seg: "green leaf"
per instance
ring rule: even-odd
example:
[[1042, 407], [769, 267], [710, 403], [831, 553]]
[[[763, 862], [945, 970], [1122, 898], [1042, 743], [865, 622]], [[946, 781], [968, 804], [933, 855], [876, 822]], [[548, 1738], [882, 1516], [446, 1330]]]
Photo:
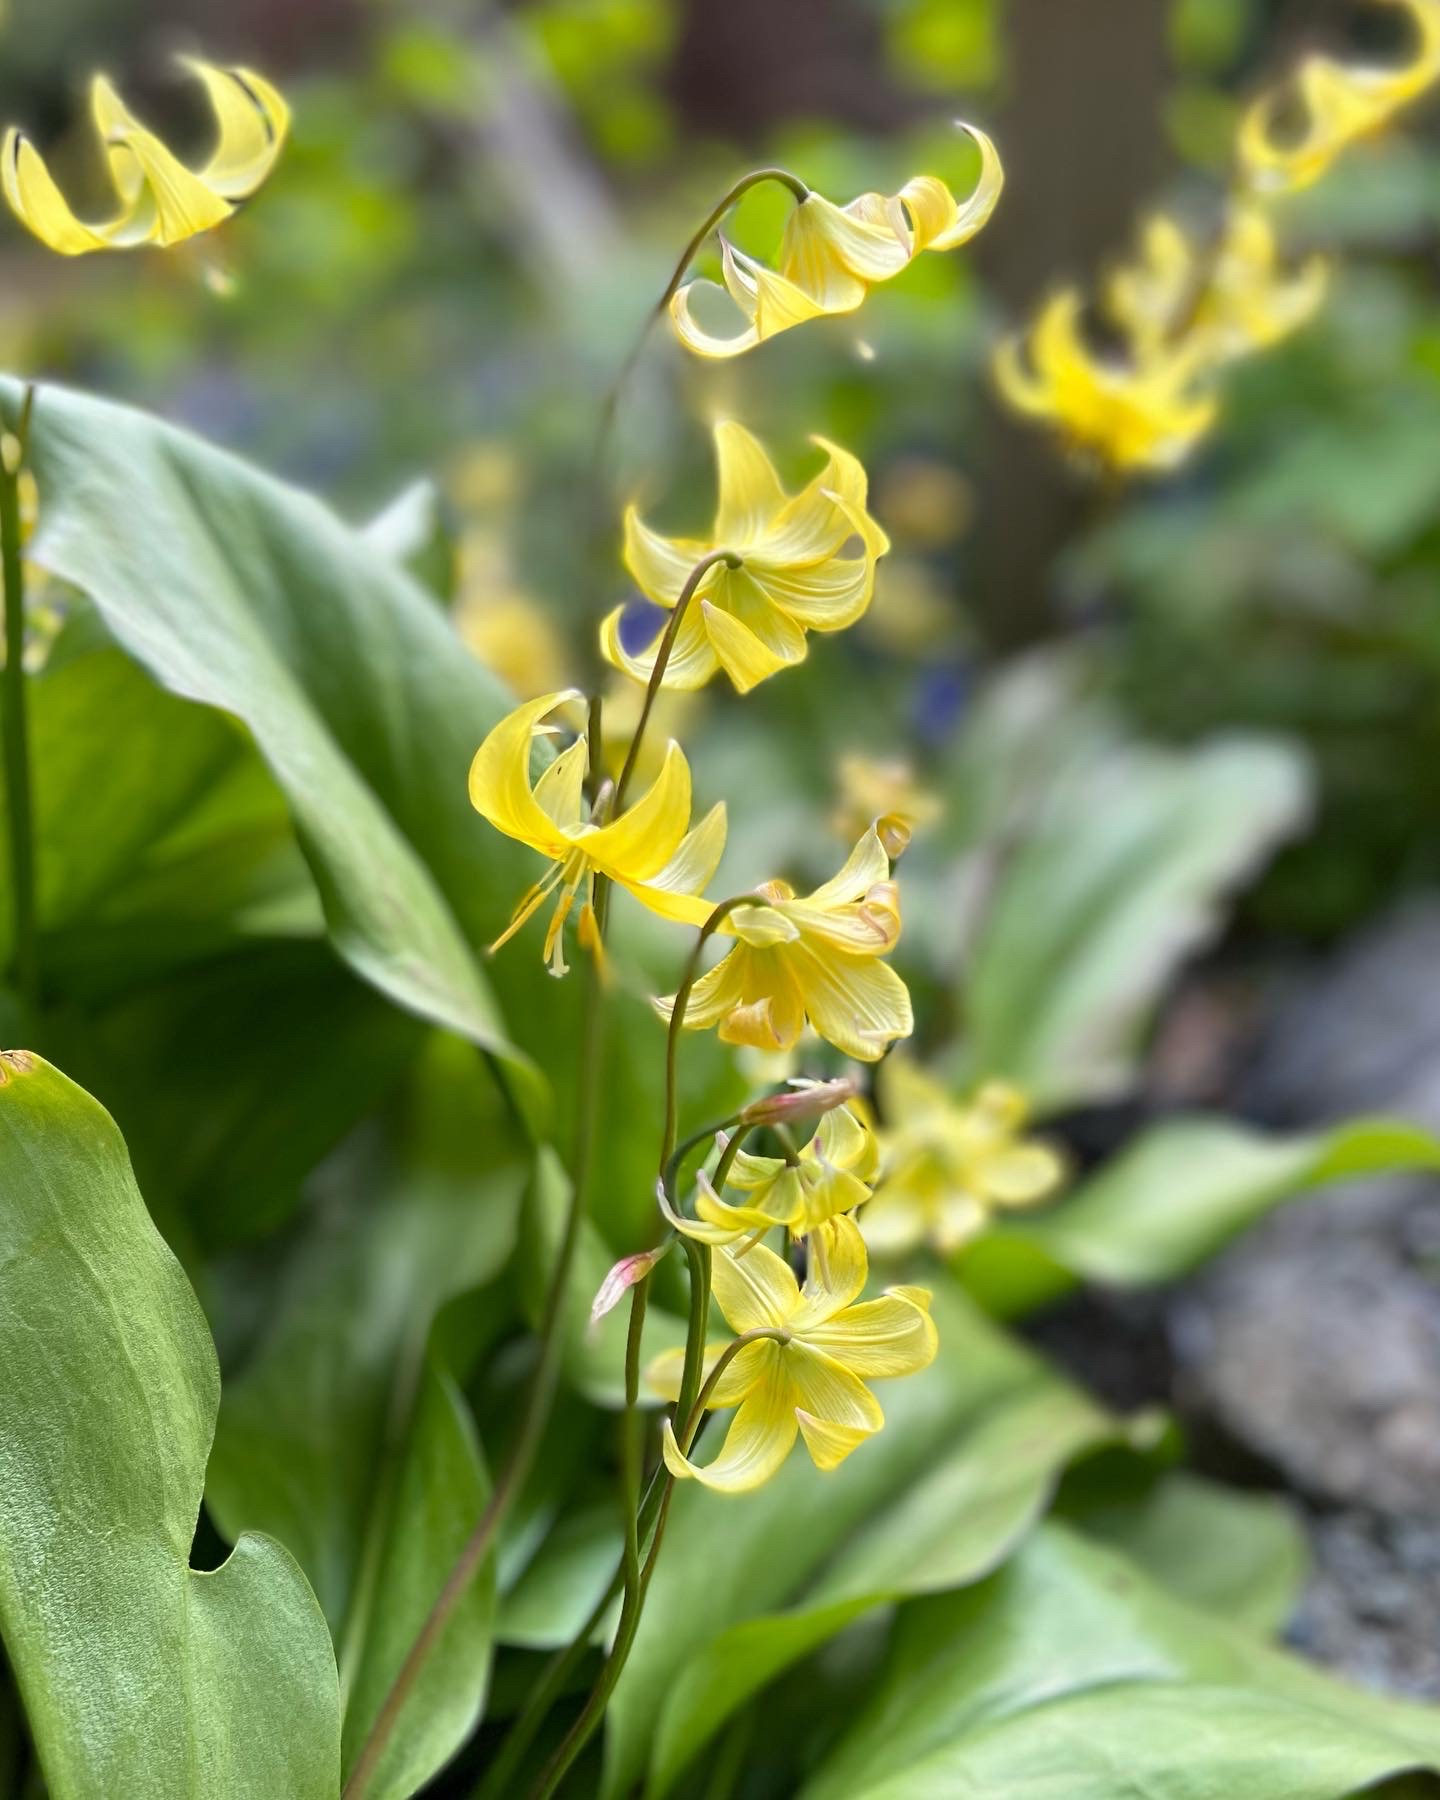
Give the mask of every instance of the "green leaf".
[[1013, 1080], [1047, 1110], [1115, 1096], [1133, 1080], [1138, 1049], [1153, 1006], [1181, 960], [1206, 941], [1219, 924], [1219, 901], [1303, 821], [1309, 799], [1303, 766], [1291, 749], [1264, 739], [1231, 738], [1180, 754], [1133, 744], [1102, 746], [1056, 773], [1013, 854], [1003, 864], [969, 958], [961, 999], [968, 1075]]
[[107, 1004], [51, 1011], [45, 1021], [46, 1042], [84, 1085], [101, 1095], [122, 1128], [153, 1215], [182, 1257], [188, 1242], [208, 1252], [250, 1242], [281, 1225], [296, 1205], [302, 1180], [399, 1081], [419, 1051], [427, 1029], [353, 976], [323, 939], [313, 943], [268, 943], [157, 977]]
[[1236, 1491], [1180, 1470], [1157, 1476], [1147, 1471], [1141, 1492], [1092, 1497], [1064, 1506], [1065, 1516], [1082, 1527], [1086, 1534], [1114, 1547], [1165, 1588], [1197, 1606], [1269, 1637], [1280, 1632], [1293, 1614], [1309, 1565], [1307, 1543], [1294, 1508], [1278, 1495]]
[[454, 598], [458, 581], [458, 549], [440, 490], [432, 480], [424, 477], [413, 482], [365, 526], [363, 534], [372, 547], [409, 571], [424, 588], [446, 604]]
[[1277, 1138], [1219, 1118], [1195, 1117], [1155, 1125], [1076, 1191], [1042, 1215], [1007, 1222], [965, 1253], [960, 1266], [967, 1286], [994, 1312], [1008, 1317], [1054, 1297], [1079, 1278], [1114, 1287], [1146, 1286], [1178, 1279], [1280, 1204], [1339, 1179], [1440, 1167], [1440, 1141], [1419, 1127], [1384, 1119], [1356, 1121], [1319, 1134]]
[[[283, 805], [244, 732], [231, 719], [187, 704], [162, 690], [136, 663], [104, 641], [57, 659], [29, 679], [38, 909], [47, 982], [52, 990], [88, 996], [145, 980], [156, 971], [234, 943], [262, 928], [316, 934], [324, 927], [309, 875], [295, 845]], [[0, 967], [9, 961], [12, 925], [9, 886], [0, 886]], [[0, 821], [7, 805], [0, 791]]]
[[[468, 809], [464, 778], [475, 746], [506, 709], [504, 690], [462, 648], [435, 603], [401, 570], [317, 502], [190, 436], [123, 407], [47, 386], [36, 399], [30, 451], [43, 500], [36, 561], [89, 595], [118, 641], [169, 689], [244, 720], [284, 793], [338, 949], [357, 971], [397, 1003], [509, 1059], [534, 1103], [534, 1074], [506, 1041], [486, 982], [452, 908], [464, 883], [483, 889], [477, 904], [496, 928], [529, 878], [519, 850], [485, 828]], [[2, 390], [13, 418], [21, 390], [9, 381]]]
[[220, 1390], [215, 1354], [200, 1306], [145, 1210], [120, 1135], [104, 1109], [50, 1065], [22, 1051], [0, 1061], [0, 1386], [0, 1624], [53, 1800], [151, 1800], [158, 1795], [334, 1800], [339, 1770], [339, 1700], [331, 1643], [313, 1594], [287, 1551], [267, 1537], [247, 1534], [215, 1572], [192, 1571], [188, 1560]]
[[[935, 1292], [934, 1311], [942, 1347], [935, 1365], [918, 1377], [879, 1387], [888, 1420], [883, 1431], [832, 1473], [822, 1475], [799, 1453], [762, 1489], [738, 1498], [711, 1494], [696, 1484], [680, 1486], [639, 1634], [607, 1719], [606, 1794], [623, 1793], [650, 1760], [649, 1793], [661, 1795], [731, 1713], [774, 1676], [864, 1613], [902, 1595], [948, 1588], [977, 1580], [1008, 1554], [1041, 1514], [1061, 1470], [1075, 1456], [1124, 1436], [1116, 1421], [985, 1322], [948, 1283]], [[1150, 1428], [1142, 1422], [1135, 1442], [1150, 1442]]]
[[1118, 1555], [1051, 1523], [1041, 1528], [1003, 1570], [979, 1588], [909, 1604], [901, 1614], [885, 1666], [859, 1716], [803, 1790], [803, 1800], [983, 1800], [1115, 1800], [1122, 1795], [1166, 1796], [1166, 1800], [1336, 1800], [1401, 1770], [1440, 1768], [1440, 1714], [1350, 1689], [1260, 1643], [1244, 1626], [1233, 1626], [1166, 1593]]
[[[349, 1767], [408, 1648], [481, 1512], [488, 1486], [470, 1416], [431, 1336], [438, 1311], [498, 1273], [512, 1252], [527, 1162], [491, 1078], [468, 1044], [436, 1034], [384, 1138], [364, 1134], [332, 1167], [318, 1203], [316, 1228], [289, 1270], [269, 1332], [225, 1394], [208, 1488], [211, 1511], [227, 1536], [259, 1526], [289, 1543], [316, 1589], [339, 1646], [346, 1705], [343, 1742]], [[493, 1564], [474, 1583], [412, 1693], [371, 1792], [375, 1797], [409, 1794], [446, 1761], [476, 1722], [487, 1681], [493, 1607]]]

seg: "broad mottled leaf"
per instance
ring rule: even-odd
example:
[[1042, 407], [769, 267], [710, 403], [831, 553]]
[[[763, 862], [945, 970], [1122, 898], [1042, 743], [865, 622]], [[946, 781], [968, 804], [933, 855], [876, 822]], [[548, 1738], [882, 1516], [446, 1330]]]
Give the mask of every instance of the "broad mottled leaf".
[[95, 1100], [40, 1058], [13, 1051], [0, 1062], [0, 1625], [53, 1800], [153, 1800], [160, 1795], [212, 1800], [335, 1800], [339, 1769], [339, 1697], [331, 1642], [313, 1594], [289, 1553], [270, 1538], [248, 1533], [214, 1573], [192, 1571], [188, 1560], [219, 1397], [216, 1357], [199, 1303], [145, 1211], [119, 1132]]
[[[633, 1653], [608, 1715], [605, 1793], [618, 1796], [649, 1765], [649, 1793], [662, 1794], [732, 1712], [774, 1676], [867, 1611], [903, 1595], [945, 1589], [977, 1580], [1008, 1554], [1039, 1517], [1062, 1469], [1074, 1457], [1125, 1435], [1118, 1422], [985, 1322], [949, 1283], [934, 1294], [941, 1349], [936, 1363], [920, 1376], [876, 1386], [886, 1413], [886, 1428], [831, 1474], [819, 1474], [803, 1453], [794, 1454], [776, 1478], [754, 1493], [729, 1498], [682, 1484]], [[1148, 1442], [1152, 1429], [1142, 1422], [1135, 1442]]]
[[1440, 1769], [1440, 1714], [1343, 1686], [1210, 1614], [1164, 1592], [1117, 1554], [1052, 1523], [1043, 1527], [1004, 1569], [979, 1588], [912, 1603], [902, 1610], [885, 1666], [859, 1716], [802, 1791], [805, 1800], [990, 1800], [1111, 1800], [1131, 1794], [1178, 1800], [1338, 1800], [1401, 1770]]
[[[526, 881], [526, 860], [468, 812], [465, 774], [477, 743], [508, 707], [502, 688], [463, 651], [435, 603], [399, 568], [317, 502], [181, 431], [117, 405], [46, 386], [36, 399], [30, 451], [42, 499], [35, 560], [89, 595], [115, 638], [168, 688], [244, 720], [285, 795], [338, 949], [361, 974], [401, 1005], [525, 1067], [507, 1043], [489, 988], [453, 909], [454, 889], [488, 865], [477, 907], [498, 925]], [[1, 391], [13, 419], [20, 389], [11, 381]]]
[[[316, 1228], [288, 1271], [269, 1330], [250, 1360], [227, 1386], [207, 1491], [212, 1514], [228, 1536], [261, 1527], [290, 1544], [324, 1605], [339, 1647], [346, 1702], [344, 1741], [347, 1765], [358, 1751], [401, 1661], [482, 1509], [488, 1484], [474, 1428], [453, 1377], [432, 1343], [432, 1325], [441, 1307], [496, 1275], [512, 1252], [527, 1161], [491, 1077], [469, 1044], [436, 1035], [384, 1131], [363, 1135], [318, 1183]], [[416, 1686], [370, 1793], [376, 1798], [410, 1793], [451, 1755], [477, 1718], [488, 1676], [494, 1568], [481, 1572]]]
[[1440, 1140], [1418, 1127], [1391, 1120], [1360, 1120], [1324, 1132], [1294, 1137], [1271, 1136], [1220, 1118], [1196, 1117], [1165, 1122], [1146, 1131], [1122, 1154], [1044, 1214], [1005, 1223], [968, 1250], [960, 1263], [967, 1285], [995, 1312], [1008, 1317], [1055, 1297], [1080, 1278], [1116, 1287], [1151, 1285], [1180, 1278], [1278, 1205], [1332, 1182], [1364, 1176], [1440, 1168]]

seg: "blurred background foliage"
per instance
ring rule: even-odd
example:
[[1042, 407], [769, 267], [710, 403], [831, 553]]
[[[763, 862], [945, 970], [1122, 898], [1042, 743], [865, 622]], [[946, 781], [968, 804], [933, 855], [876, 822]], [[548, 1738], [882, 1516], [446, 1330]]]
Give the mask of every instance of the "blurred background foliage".
[[[823, 706], [860, 751], [896, 751], [902, 722], [923, 765], [960, 720], [984, 661], [1057, 636], [1080, 640], [1090, 674], [1152, 735], [1188, 741], [1219, 725], [1275, 728], [1305, 741], [1321, 776], [1317, 830], [1283, 855], [1246, 904], [1243, 925], [1317, 944], [1440, 868], [1440, 619], [1433, 598], [1440, 544], [1440, 310], [1434, 292], [1440, 161], [1425, 122], [1356, 154], [1284, 216], [1290, 245], [1336, 251], [1340, 274], [1319, 320], [1236, 377], [1222, 426], [1181, 477], [1108, 497], [1036, 432], [999, 414], [984, 372], [989, 345], [1062, 278], [1093, 281], [1159, 201], [1203, 229], [1217, 214], [1239, 104], [1314, 37], [1367, 43], [1351, 9], [1302, 0], [1091, 0], [1083, 9], [1018, 0], [536, 0], [511, 6], [375, 0], [11, 0], [0, 111], [35, 134], [81, 197], [96, 181], [80, 93], [92, 67], [104, 67], [179, 144], [205, 130], [195, 95], [169, 72], [169, 52], [190, 45], [265, 68], [295, 101], [295, 138], [265, 196], [204, 255], [56, 261], [13, 228], [4, 238], [0, 338], [5, 364], [152, 407], [340, 499], [355, 518], [377, 512], [420, 473], [436, 475], [454, 533], [461, 614], [487, 657], [532, 686], [585, 670], [593, 619], [626, 590], [623, 572], [577, 504], [601, 392], [693, 224], [741, 168], [773, 159], [838, 198], [930, 168], [963, 185], [967, 153], [948, 123], [958, 111], [996, 131], [1011, 179], [994, 223], [965, 255], [926, 258], [862, 315], [821, 325], [731, 366], [691, 367], [657, 331], [626, 404], [614, 460], [617, 494], [639, 496], [662, 527], [699, 527], [710, 512], [707, 415], [742, 411], [792, 472], [807, 456], [796, 420], [861, 454], [895, 543], [864, 629], [747, 704], [764, 726], [735, 734], [733, 701], [706, 695], [715, 782], [742, 779], [778, 730], [789, 754], [753, 772], [776, 802], [763, 829], [777, 839], [829, 793], [834, 732], [809, 729]], [[761, 190], [736, 221], [741, 242], [769, 247], [785, 196]], [[1383, 54], [1388, 8], [1358, 22]], [[537, 637], [532, 603], [559, 638]]]

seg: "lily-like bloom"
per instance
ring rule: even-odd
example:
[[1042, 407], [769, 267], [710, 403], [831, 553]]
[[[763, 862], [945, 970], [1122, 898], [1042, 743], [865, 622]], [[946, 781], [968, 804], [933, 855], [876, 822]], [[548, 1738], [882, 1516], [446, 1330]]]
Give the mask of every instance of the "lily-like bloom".
[[993, 141], [977, 128], [962, 124], [980, 152], [980, 168], [975, 188], [964, 202], [958, 202], [944, 182], [929, 176], [914, 177], [896, 194], [865, 193], [842, 207], [813, 192], [797, 203], [788, 220], [781, 245], [778, 270], [770, 270], [720, 236], [724, 288], [745, 319], [743, 330], [730, 337], [718, 337], [700, 327], [692, 313], [692, 296], [697, 287], [714, 288], [714, 283], [692, 281], [679, 289], [670, 302], [676, 336], [694, 353], [715, 359], [736, 356], [791, 327], [823, 315], [852, 313], [863, 303], [871, 287], [900, 273], [921, 251], [955, 249], [973, 237], [990, 218], [1003, 187], [1003, 172]]
[[877, 1092], [885, 1125], [881, 1137], [883, 1179], [864, 1217], [863, 1231], [871, 1250], [878, 1255], [897, 1255], [927, 1240], [942, 1255], [949, 1256], [977, 1234], [996, 1211], [1035, 1205], [1051, 1195], [1064, 1176], [1064, 1164], [1048, 1145], [1021, 1136], [1028, 1109], [1021, 1093], [1004, 1083], [988, 1082], [966, 1103], [958, 1103], [938, 1080], [904, 1057], [892, 1057], [879, 1072]]
[[168, 247], [219, 225], [267, 178], [280, 152], [289, 126], [289, 107], [274, 86], [249, 69], [220, 67], [186, 56], [179, 60], [205, 87], [216, 118], [218, 137], [209, 159], [198, 169], [189, 168], [132, 116], [107, 78], [96, 76], [91, 87], [91, 111], [119, 204], [111, 217], [93, 224], [76, 218], [31, 142], [13, 127], [5, 134], [0, 171], [6, 198], [21, 222], [50, 248], [65, 256], [145, 245]]
[[[889, 549], [889, 540], [867, 511], [868, 477], [856, 457], [821, 438], [811, 439], [826, 455], [825, 467], [797, 494], [788, 496], [764, 448], [743, 426], [724, 420], [713, 427], [719, 498], [710, 539], [666, 539], [645, 526], [632, 505], [625, 515], [625, 562], [640, 590], [658, 606], [672, 610], [697, 564], [715, 552], [729, 552], [738, 566], [717, 562], [702, 578], [681, 621], [662, 681], [665, 688], [698, 689], [722, 667], [738, 691], [745, 693], [772, 674], [806, 658], [808, 631], [835, 632], [858, 620], [872, 599], [876, 560]], [[646, 682], [654, 670], [661, 632], [648, 648], [632, 655], [622, 643], [622, 606], [604, 620], [599, 640], [607, 661]]]
[[1023, 358], [1018, 340], [1010, 338], [997, 347], [993, 370], [1001, 396], [1019, 413], [1046, 419], [1073, 448], [1092, 454], [1117, 473], [1165, 470], [1180, 464], [1214, 422], [1218, 407], [1217, 398], [1204, 387], [1209, 368], [1198, 347], [1187, 340], [1149, 354], [1109, 358], [1086, 344], [1080, 327], [1081, 299], [1077, 291], [1068, 288], [1056, 294], [1043, 309], [1030, 334]]
[[672, 1212], [662, 1195], [662, 1205], [675, 1228], [696, 1239], [713, 1244], [726, 1244], [783, 1226], [796, 1238], [804, 1237], [867, 1202], [879, 1163], [878, 1147], [873, 1132], [845, 1106], [826, 1114], [811, 1140], [792, 1159], [737, 1152], [726, 1183], [746, 1196], [740, 1204], [727, 1203], [702, 1175], [695, 1204], [697, 1218], [691, 1221]]
[[832, 817], [831, 826], [844, 841], [851, 841], [872, 819], [893, 861], [906, 849], [914, 832], [934, 824], [942, 811], [938, 797], [918, 786], [912, 766], [902, 759], [877, 760], [858, 755], [845, 755], [838, 764], [838, 804]]
[[521, 900], [508, 927], [491, 949], [499, 949], [557, 889], [559, 897], [545, 937], [544, 953], [553, 974], [564, 975], [563, 926], [581, 890], [580, 937], [586, 948], [599, 949], [593, 902], [595, 877], [605, 875], [664, 918], [701, 926], [714, 908], [700, 896], [724, 851], [726, 807], [720, 802], [690, 831], [691, 783], [689, 766], [677, 743], [671, 741], [654, 784], [618, 818], [594, 823], [587, 814], [584, 787], [589, 751], [584, 732], [532, 783], [530, 771], [532, 745], [549, 713], [584, 699], [578, 690], [561, 690], [521, 705], [492, 730], [473, 759], [469, 780], [471, 803], [493, 826], [551, 859], [553, 867]]
[[[938, 1345], [926, 1289], [897, 1286], [875, 1300], [858, 1301], [869, 1273], [864, 1243], [852, 1220], [835, 1220], [824, 1263], [814, 1258], [803, 1290], [785, 1260], [760, 1244], [740, 1254], [721, 1248], [713, 1262], [713, 1295], [728, 1324], [739, 1336], [760, 1329], [774, 1334], [745, 1342], [726, 1367], [707, 1399], [708, 1408], [737, 1408], [719, 1455], [710, 1464], [697, 1465], [684, 1454], [668, 1419], [664, 1429], [663, 1455], [670, 1473], [729, 1493], [759, 1487], [779, 1469], [800, 1434], [817, 1468], [830, 1470], [884, 1425], [883, 1413], [866, 1382], [916, 1373], [933, 1361]], [[646, 1374], [652, 1386], [666, 1398], [678, 1398], [683, 1351], [659, 1357]], [[707, 1346], [705, 1367], [712, 1370], [724, 1346]]]
[[1151, 219], [1142, 231], [1139, 260], [1116, 271], [1107, 291], [1109, 311], [1141, 358], [1156, 358], [1181, 339], [1200, 361], [1218, 366], [1272, 346], [1307, 323], [1322, 303], [1330, 275], [1326, 258], [1314, 255], [1292, 270], [1284, 269], [1273, 228], [1265, 212], [1255, 204], [1239, 203], [1230, 208], [1218, 246], [1208, 252], [1195, 246], [1175, 221], [1162, 214]]
[[[1410, 15], [1417, 38], [1412, 59], [1398, 66], [1342, 63], [1320, 53], [1303, 58], [1292, 80], [1261, 94], [1243, 118], [1237, 144], [1241, 173], [1253, 188], [1273, 193], [1305, 189], [1325, 174], [1340, 154], [1356, 142], [1382, 132], [1402, 109], [1414, 102], [1440, 78], [1440, 0], [1386, 0]], [[1297, 108], [1300, 116], [1297, 127], [1292, 118]]]
[[[914, 1030], [910, 997], [904, 982], [881, 958], [896, 946], [901, 928], [898, 893], [883, 844], [873, 827], [860, 839], [840, 873], [802, 900], [784, 881], [771, 881], [757, 890], [756, 902], [732, 910], [720, 929], [738, 940], [723, 958], [694, 984], [683, 1021], [688, 1029], [718, 1028], [722, 1041], [774, 1051], [794, 1045], [806, 1023], [845, 1054], [864, 1061], [878, 1061], [890, 1043]], [[663, 1017], [671, 1017], [673, 996], [655, 1002]]]

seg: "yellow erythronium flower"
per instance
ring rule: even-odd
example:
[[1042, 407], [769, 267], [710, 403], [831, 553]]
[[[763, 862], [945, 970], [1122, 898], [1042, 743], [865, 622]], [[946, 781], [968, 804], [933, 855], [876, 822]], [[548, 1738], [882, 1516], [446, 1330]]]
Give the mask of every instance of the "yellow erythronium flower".
[[[891, 1042], [912, 1033], [913, 1017], [908, 989], [894, 970], [880, 960], [898, 942], [901, 926], [898, 893], [883, 844], [872, 826], [836, 876], [802, 900], [785, 881], [769, 882], [757, 891], [757, 901], [734, 909], [720, 928], [738, 940], [723, 959], [694, 984], [683, 1022], [690, 1029], [718, 1026], [723, 1041], [768, 1050], [786, 1049], [795, 1042], [808, 1019], [817, 1032], [847, 1055], [866, 1061], [878, 1060]], [[670, 1017], [674, 996], [656, 1003], [663, 1016]]]
[[[1243, 118], [1237, 144], [1241, 173], [1252, 187], [1270, 192], [1299, 190], [1318, 180], [1347, 147], [1386, 128], [1396, 114], [1440, 80], [1440, 0], [1386, 0], [1410, 14], [1418, 38], [1412, 60], [1398, 66], [1344, 64], [1322, 54], [1304, 57], [1292, 80], [1260, 95]], [[1297, 102], [1300, 115], [1297, 129], [1290, 124]]]
[[739, 1205], [725, 1202], [703, 1175], [695, 1203], [696, 1221], [684, 1219], [665, 1208], [672, 1224], [687, 1235], [712, 1244], [728, 1243], [782, 1226], [799, 1239], [868, 1201], [880, 1156], [874, 1134], [846, 1107], [826, 1113], [811, 1141], [792, 1159], [737, 1152], [726, 1182], [747, 1196]]
[[[865, 610], [873, 594], [876, 560], [889, 549], [888, 539], [866, 510], [868, 478], [856, 457], [821, 438], [812, 439], [828, 458], [824, 467], [798, 495], [787, 495], [765, 450], [743, 426], [724, 420], [713, 427], [718, 477], [718, 504], [710, 540], [663, 538], [648, 529], [632, 506], [625, 516], [625, 563], [642, 592], [660, 607], [673, 608], [694, 569], [707, 555], [728, 551], [738, 566], [717, 562], [701, 579], [679, 627], [662, 682], [667, 688], [698, 689], [722, 667], [742, 694], [781, 668], [801, 662], [807, 654], [806, 631], [835, 632], [853, 623]], [[661, 633], [647, 649], [632, 656], [621, 642], [622, 606], [610, 614], [601, 627], [601, 648], [608, 661], [644, 682], [653, 672]]]
[[918, 786], [911, 764], [901, 759], [877, 760], [858, 755], [846, 755], [840, 759], [838, 771], [839, 801], [830, 823], [838, 835], [848, 842], [873, 819], [891, 857], [898, 856], [916, 830], [933, 824], [942, 811], [938, 798]]
[[119, 204], [113, 217], [91, 225], [76, 218], [32, 144], [15, 128], [8, 130], [3, 147], [3, 184], [6, 198], [19, 219], [50, 248], [66, 256], [142, 245], [171, 246], [220, 224], [265, 180], [278, 156], [288, 128], [289, 110], [281, 94], [260, 76], [245, 68], [224, 68], [184, 56], [179, 61], [204, 84], [217, 120], [218, 138], [209, 159], [198, 169], [190, 169], [131, 115], [108, 80], [97, 75], [91, 87], [91, 107]]
[[[888, 1290], [883, 1298], [857, 1303], [869, 1272], [863, 1240], [851, 1219], [835, 1220], [823, 1262], [814, 1257], [803, 1291], [786, 1261], [760, 1244], [742, 1252], [719, 1249], [713, 1263], [713, 1297], [735, 1333], [774, 1332], [742, 1345], [707, 1398], [709, 1408], [738, 1407], [718, 1457], [703, 1467], [687, 1459], [667, 1419], [662, 1452], [667, 1466], [676, 1477], [693, 1477], [719, 1491], [737, 1492], [759, 1486], [779, 1469], [800, 1434], [817, 1468], [831, 1469], [884, 1424], [883, 1413], [866, 1382], [915, 1373], [932, 1362], [938, 1345], [926, 1290], [902, 1287]], [[660, 1357], [647, 1373], [652, 1385], [670, 1400], [678, 1397], [683, 1350]], [[706, 1347], [706, 1370], [713, 1368], [724, 1347]]]
[[1110, 312], [1139, 357], [1158, 357], [1181, 339], [1200, 360], [1219, 365], [1273, 345], [1310, 320], [1324, 298], [1329, 271], [1325, 258], [1313, 255], [1292, 272], [1283, 269], [1273, 228], [1264, 211], [1251, 203], [1232, 206], [1216, 249], [1198, 249], [1172, 219], [1159, 214], [1143, 228], [1140, 259], [1113, 275], [1107, 295]]
[[1028, 1110], [1022, 1094], [1004, 1083], [986, 1082], [969, 1102], [957, 1103], [941, 1083], [904, 1057], [891, 1057], [878, 1073], [877, 1094], [885, 1127], [881, 1135], [883, 1180], [865, 1215], [864, 1236], [875, 1254], [897, 1254], [928, 1240], [941, 1255], [950, 1255], [980, 1231], [996, 1209], [1030, 1206], [1047, 1198], [1063, 1178], [1064, 1163], [1048, 1145], [1020, 1136]]
[[584, 700], [578, 690], [563, 690], [523, 704], [498, 724], [478, 750], [469, 773], [471, 803], [493, 826], [551, 859], [555, 867], [523, 897], [506, 931], [492, 948], [500, 948], [558, 888], [559, 898], [546, 935], [544, 953], [554, 974], [565, 974], [562, 928], [582, 886], [581, 939], [589, 949], [599, 947], [592, 902], [596, 875], [607, 876], [662, 916], [692, 925], [702, 925], [714, 908], [700, 896], [723, 852], [726, 830], [725, 804], [719, 803], [690, 831], [691, 785], [689, 766], [677, 743], [670, 742], [654, 785], [615, 820], [597, 823], [588, 819], [584, 790], [589, 747], [584, 732], [532, 783], [530, 772], [532, 745], [548, 715], [564, 705]]
[[1096, 352], [1085, 342], [1080, 328], [1081, 298], [1074, 289], [1057, 293], [1044, 307], [1028, 338], [1028, 366], [1015, 339], [1006, 340], [997, 349], [993, 368], [1001, 394], [1016, 411], [1049, 420], [1065, 440], [1078, 449], [1091, 452], [1117, 472], [1168, 469], [1180, 463], [1214, 421], [1218, 401], [1200, 386], [1208, 367], [1196, 346], [1183, 339], [1173, 347], [1114, 361]]
[[922, 250], [948, 250], [964, 244], [983, 227], [993, 210], [1003, 185], [1003, 172], [993, 142], [977, 128], [962, 125], [981, 153], [976, 187], [963, 203], [957, 202], [946, 185], [932, 176], [915, 177], [893, 196], [869, 192], [840, 207], [812, 191], [797, 203], [786, 224], [777, 271], [772, 271], [720, 237], [724, 287], [746, 320], [745, 328], [732, 337], [718, 337], [699, 327], [692, 313], [693, 290], [715, 284], [694, 281], [678, 289], [670, 303], [676, 335], [692, 352], [715, 359], [738, 355], [786, 329], [822, 315], [851, 313], [862, 304], [871, 286], [899, 274]]

